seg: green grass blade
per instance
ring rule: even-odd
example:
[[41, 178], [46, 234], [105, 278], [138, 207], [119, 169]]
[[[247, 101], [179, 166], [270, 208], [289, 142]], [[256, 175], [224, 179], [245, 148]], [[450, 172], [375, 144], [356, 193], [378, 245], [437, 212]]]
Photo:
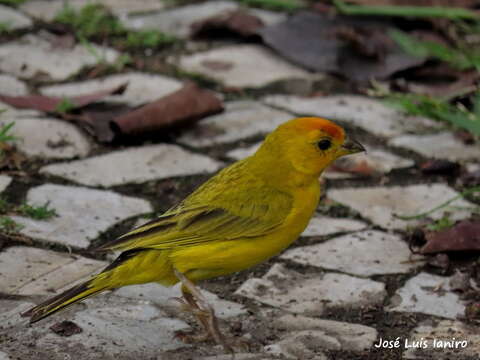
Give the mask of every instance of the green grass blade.
[[421, 6], [373, 6], [351, 5], [339, 0], [333, 0], [334, 4], [341, 13], [347, 15], [385, 16], [417, 17], [433, 17], [453, 19], [479, 19], [480, 15], [473, 11], [464, 8], [446, 7], [437, 6], [433, 7]]

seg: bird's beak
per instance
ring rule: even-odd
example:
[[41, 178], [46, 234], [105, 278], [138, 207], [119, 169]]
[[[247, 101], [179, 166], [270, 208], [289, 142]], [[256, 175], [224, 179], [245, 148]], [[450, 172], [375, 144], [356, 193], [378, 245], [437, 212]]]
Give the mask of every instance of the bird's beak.
[[347, 137], [344, 142], [344, 143], [341, 147], [344, 153], [347, 154], [352, 154], [361, 152], [365, 152], [366, 150], [360, 143], [354, 140]]

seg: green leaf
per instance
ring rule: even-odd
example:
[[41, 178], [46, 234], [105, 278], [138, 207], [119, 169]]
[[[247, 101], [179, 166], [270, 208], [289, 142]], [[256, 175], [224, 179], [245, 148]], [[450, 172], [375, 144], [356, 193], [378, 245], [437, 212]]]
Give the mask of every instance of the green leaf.
[[301, 1], [295, 0], [236, 0], [245, 5], [255, 7], [263, 8], [272, 10], [285, 11], [292, 11], [300, 9], [304, 7], [304, 5]]

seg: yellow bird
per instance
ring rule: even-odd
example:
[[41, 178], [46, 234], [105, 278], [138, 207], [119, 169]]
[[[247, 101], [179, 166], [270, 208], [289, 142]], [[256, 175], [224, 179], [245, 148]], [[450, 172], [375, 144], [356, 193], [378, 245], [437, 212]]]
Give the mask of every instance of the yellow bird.
[[183, 308], [193, 313], [206, 331], [203, 337], [189, 337], [189, 341], [211, 338], [227, 350], [232, 351], [231, 346], [219, 329], [213, 309], [194, 285], [198, 281], [238, 272], [265, 261], [283, 250], [296, 240], [306, 227], [318, 204], [321, 191], [319, 177], [323, 170], [336, 159], [342, 156], [364, 151], [360, 144], [348, 138], [342, 128], [329, 120], [313, 117], [293, 119], [283, 124], [268, 136], [255, 154], [224, 169], [202, 185], [188, 197], [156, 219], [129, 232], [102, 246], [100, 250], [123, 250], [117, 259], [96, 276], [33, 308], [25, 313], [32, 323], [44, 318], [76, 302], [101, 292], [129, 285], [156, 282], [167, 287], [182, 282]]

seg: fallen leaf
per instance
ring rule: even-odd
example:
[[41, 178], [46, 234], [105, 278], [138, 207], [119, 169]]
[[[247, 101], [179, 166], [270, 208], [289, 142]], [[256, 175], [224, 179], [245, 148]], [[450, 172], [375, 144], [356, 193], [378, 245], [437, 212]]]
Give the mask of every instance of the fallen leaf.
[[256, 16], [248, 13], [240, 9], [241, 10], [228, 11], [200, 21], [194, 22], [191, 26], [191, 38], [216, 38], [221, 37], [223, 38], [230, 34], [232, 34], [243, 37], [248, 37], [256, 34], [257, 30], [264, 26], [262, 20]]
[[427, 254], [454, 251], [476, 251], [480, 250], [480, 221], [474, 221], [466, 220], [456, 224], [456, 225], [451, 228], [437, 232], [428, 232], [426, 236], [427, 243], [419, 250], [423, 254]]
[[56, 323], [50, 327], [51, 330], [58, 335], [65, 337], [68, 337], [83, 332], [83, 329], [72, 321], [64, 321]]
[[478, 90], [476, 84], [480, 78], [480, 73], [474, 70], [468, 71], [461, 71], [453, 68], [444, 63], [417, 68], [408, 72], [407, 77], [400, 79], [395, 82], [395, 87], [402, 91], [406, 92], [419, 94], [446, 99], [450, 99], [460, 95], [465, 96]]
[[387, 21], [356, 17], [336, 16], [304, 11], [296, 14], [281, 23], [261, 28], [257, 31], [265, 43], [287, 59], [309, 70], [323, 72], [334, 72], [358, 82], [364, 82], [374, 78], [383, 79], [388, 77], [394, 73], [423, 63], [424, 59], [406, 54], [386, 34], [393, 25]]
[[448, 160], [438, 159], [433, 159], [435, 160], [430, 160], [423, 163], [420, 166], [421, 171], [425, 174], [436, 174], [453, 175], [458, 172], [460, 168], [459, 164]]
[[0, 100], [8, 104], [17, 108], [23, 108], [34, 109], [46, 112], [59, 112], [59, 106], [63, 103], [67, 102], [72, 108], [80, 108], [114, 94], [120, 94], [124, 92], [128, 84], [126, 83], [110, 89], [100, 91], [85, 95], [67, 98], [45, 96], [41, 95], [11, 96], [0, 94]]
[[391, 40], [386, 33], [367, 28], [346, 26], [344, 27], [339, 27], [336, 31], [337, 37], [343, 40], [355, 50], [358, 54], [372, 58], [375, 60], [384, 61], [389, 47], [392, 46]]
[[183, 126], [197, 121], [206, 116], [218, 113], [223, 111], [223, 105], [221, 100], [211, 91], [199, 88], [195, 83], [189, 82], [181, 89], [171, 94], [123, 115], [114, 118], [113, 121], [118, 127], [123, 134], [137, 134], [169, 128]]

